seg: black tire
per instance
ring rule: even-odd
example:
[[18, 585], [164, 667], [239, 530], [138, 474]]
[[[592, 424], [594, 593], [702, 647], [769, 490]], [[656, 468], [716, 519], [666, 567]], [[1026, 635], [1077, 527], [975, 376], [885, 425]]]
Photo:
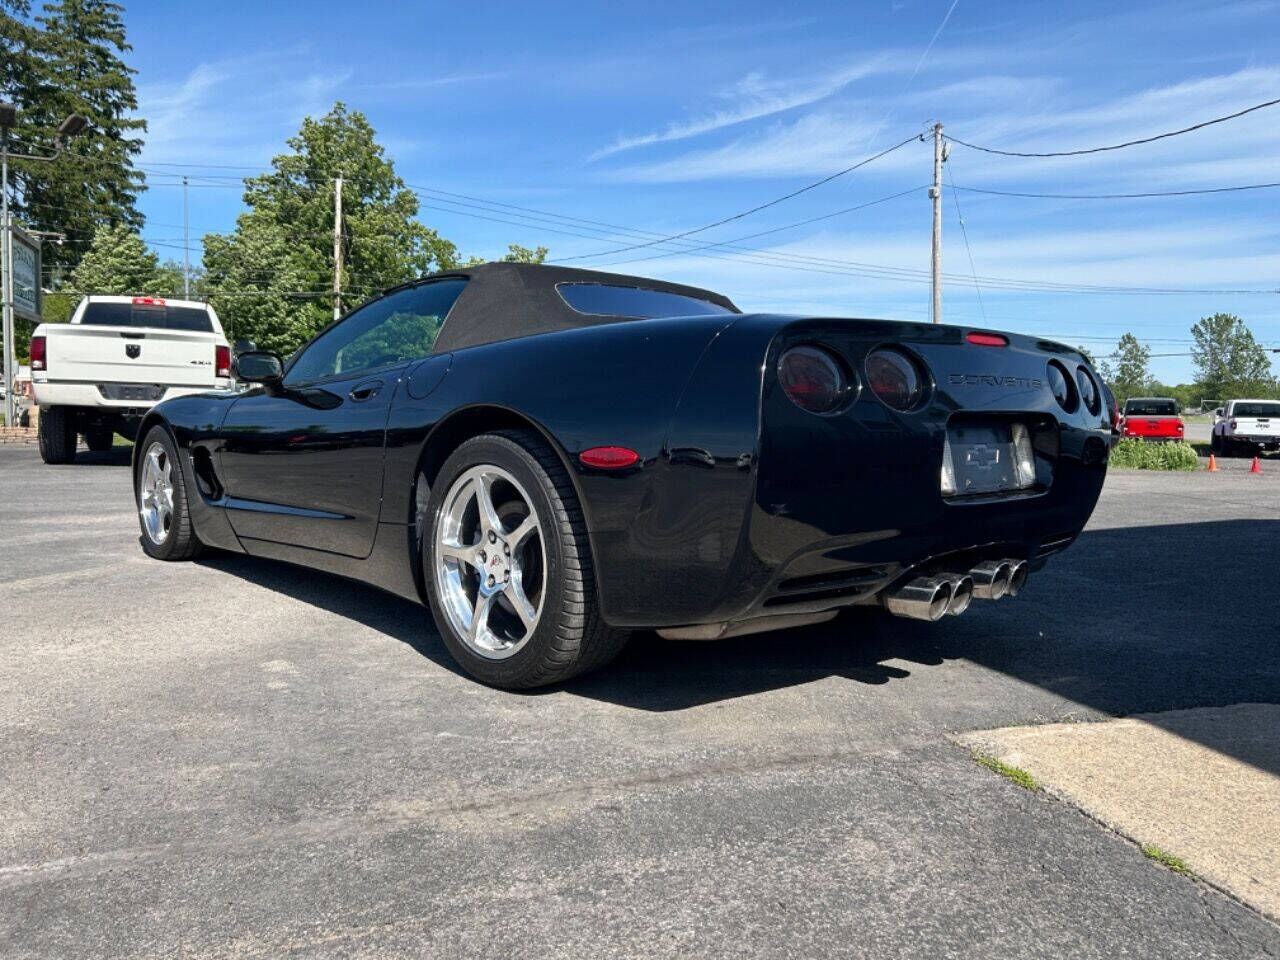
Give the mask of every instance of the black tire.
[[[154, 558], [169, 561], [188, 560], [198, 555], [203, 547], [194, 529], [191, 519], [184, 476], [173, 439], [162, 425], [151, 427], [140, 445], [133, 478], [133, 484], [141, 531], [141, 540], [145, 553]], [[153, 537], [143, 517], [141, 481], [146, 471], [147, 460], [153, 445], [159, 445], [162, 455], [161, 464], [168, 463], [168, 474], [172, 487], [172, 509], [167, 528], [159, 540]]]
[[75, 461], [77, 436], [74, 412], [68, 408], [58, 407], [52, 407], [41, 410], [38, 429], [38, 440], [40, 452], [43, 462], [47, 464], [69, 464]]
[[89, 430], [84, 434], [87, 447], [92, 452], [105, 452], [111, 450], [114, 442], [114, 432], [109, 428], [99, 427]]
[[[581, 509], [566, 469], [549, 445], [535, 432], [511, 430], [480, 435], [462, 443], [443, 464], [428, 499], [422, 550], [424, 577], [432, 615], [448, 651], [467, 673], [484, 684], [507, 689], [525, 689], [553, 684], [604, 666], [624, 647], [630, 632], [609, 627], [600, 617], [592, 554]], [[546, 554], [541, 615], [531, 635], [517, 652], [504, 659], [490, 659], [475, 651], [457, 634], [444, 611], [435, 574], [436, 528], [444, 499], [459, 476], [474, 466], [496, 465], [516, 478], [524, 488], [539, 519]]]
[[1221, 440], [1219, 435], [1216, 432], [1211, 434], [1210, 449], [1211, 453], [1215, 455], [1221, 455]]

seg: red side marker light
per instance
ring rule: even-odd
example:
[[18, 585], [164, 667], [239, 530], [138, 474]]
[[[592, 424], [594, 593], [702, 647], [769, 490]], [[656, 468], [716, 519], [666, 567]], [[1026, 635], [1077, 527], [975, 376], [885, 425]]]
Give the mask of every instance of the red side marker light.
[[999, 334], [976, 332], [969, 332], [966, 336], [966, 340], [972, 344], [986, 346], [994, 346], [1003, 347], [1008, 345], [1008, 338]]
[[585, 465], [605, 469], [619, 469], [631, 466], [639, 461], [640, 457], [638, 453], [628, 448], [617, 446], [603, 446], [586, 449], [579, 454], [579, 461]]

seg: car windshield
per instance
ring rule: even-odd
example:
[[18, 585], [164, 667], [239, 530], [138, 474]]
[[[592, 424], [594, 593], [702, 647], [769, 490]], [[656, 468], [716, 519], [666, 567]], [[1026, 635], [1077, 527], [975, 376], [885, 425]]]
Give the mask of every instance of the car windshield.
[[1280, 417], [1280, 403], [1252, 402], [1236, 404], [1233, 411], [1233, 416], [1242, 417], [1259, 417], [1263, 418]]
[[1178, 414], [1176, 401], [1168, 399], [1131, 399], [1126, 402], [1124, 412], [1126, 416], [1174, 416]]
[[671, 317], [716, 314], [730, 314], [732, 310], [705, 299], [683, 294], [632, 287], [591, 283], [561, 283], [556, 287], [560, 297], [574, 310], [586, 314], [653, 319]]
[[208, 311], [202, 308], [169, 306], [163, 303], [89, 302], [79, 322], [84, 325], [123, 327], [139, 327], [200, 332], [214, 332], [213, 323]]

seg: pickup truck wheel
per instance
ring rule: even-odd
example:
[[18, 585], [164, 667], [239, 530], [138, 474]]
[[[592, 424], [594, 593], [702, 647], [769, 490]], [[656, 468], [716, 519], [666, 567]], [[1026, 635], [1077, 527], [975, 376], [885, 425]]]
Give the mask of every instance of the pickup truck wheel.
[[1212, 454], [1219, 455], [1221, 454], [1221, 440], [1219, 434], [1215, 433], [1211, 433], [1210, 448]]
[[76, 455], [76, 441], [77, 437], [74, 413], [70, 409], [59, 407], [42, 408], [39, 419], [38, 434], [39, 448], [43, 462], [47, 464], [68, 464], [74, 462]]
[[143, 548], [148, 555], [161, 560], [184, 560], [192, 558], [200, 552], [202, 545], [195, 533], [191, 521], [184, 478], [174, 442], [163, 426], [155, 426], [148, 433], [141, 444], [142, 456], [137, 460], [135, 479], [135, 497], [139, 512]]
[[629, 633], [608, 627], [600, 618], [591, 552], [581, 509], [568, 474], [556, 454], [539, 435], [525, 431], [502, 431], [475, 437], [463, 443], [444, 463], [432, 487], [425, 514], [428, 526], [422, 545], [424, 572], [432, 615], [447, 649], [464, 670], [483, 683], [507, 689], [530, 688], [559, 682], [604, 665], [623, 647]]
[[85, 442], [91, 452], [105, 452], [111, 450], [114, 440], [114, 432], [108, 428], [95, 428], [85, 433]]

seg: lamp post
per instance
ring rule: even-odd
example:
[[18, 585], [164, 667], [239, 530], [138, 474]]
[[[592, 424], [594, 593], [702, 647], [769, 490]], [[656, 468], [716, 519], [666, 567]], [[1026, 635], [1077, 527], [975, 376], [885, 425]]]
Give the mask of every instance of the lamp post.
[[[3, 231], [3, 242], [0, 251], [0, 268], [3, 272], [0, 294], [3, 304], [3, 371], [5, 390], [5, 424], [12, 427], [15, 417], [16, 407], [13, 389], [16, 361], [13, 301], [12, 258], [12, 227], [9, 210], [8, 167], [10, 157], [32, 161], [51, 162], [60, 154], [67, 139], [80, 133], [87, 124], [86, 117], [72, 113], [61, 123], [54, 141], [54, 153], [47, 156], [9, 153], [9, 133], [16, 125], [18, 111], [13, 104], [0, 103], [0, 211], [0, 225]], [[41, 278], [36, 277], [37, 285]]]

